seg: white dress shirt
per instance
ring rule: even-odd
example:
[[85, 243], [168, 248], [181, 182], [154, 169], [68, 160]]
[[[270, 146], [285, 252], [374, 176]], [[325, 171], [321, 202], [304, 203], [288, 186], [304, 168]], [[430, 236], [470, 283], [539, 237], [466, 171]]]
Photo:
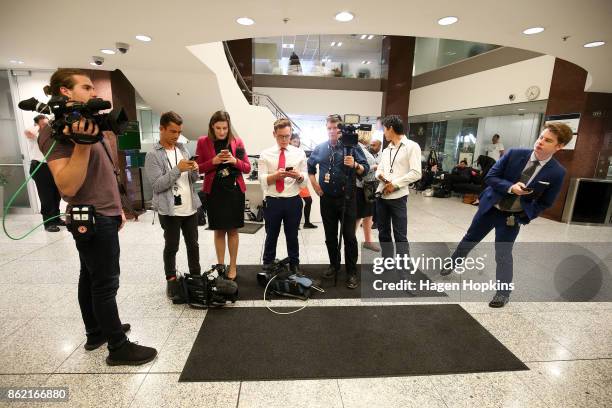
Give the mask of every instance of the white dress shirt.
[[35, 161], [44, 162], [44, 156], [40, 150], [37, 140], [38, 140], [39, 128], [37, 125], [30, 128], [26, 131], [28, 131], [35, 135], [35, 138], [31, 139], [26, 136], [30, 160]]
[[300, 184], [296, 179], [289, 177], [284, 178], [284, 188], [282, 192], [276, 191], [276, 182], [268, 185], [267, 178], [269, 175], [275, 173], [278, 168], [280, 153], [280, 147], [276, 145], [263, 151], [260, 155], [258, 162], [258, 173], [259, 179], [264, 195], [268, 197], [286, 198], [295, 196], [299, 194], [300, 189], [307, 186], [307, 176], [306, 156], [304, 151], [292, 145], [288, 145], [285, 151], [285, 168], [292, 167], [300, 172], [302, 176], [302, 181]]
[[[403, 134], [398, 146], [395, 146], [392, 141], [381, 153], [381, 161], [376, 171], [376, 177], [382, 176], [387, 180], [398, 186], [401, 189], [387, 195], [382, 196], [383, 199], [397, 199], [409, 194], [409, 184], [421, 179], [421, 150], [419, 145], [413, 141], [410, 140]], [[384, 188], [384, 183], [380, 182], [377, 191], [382, 191]]]

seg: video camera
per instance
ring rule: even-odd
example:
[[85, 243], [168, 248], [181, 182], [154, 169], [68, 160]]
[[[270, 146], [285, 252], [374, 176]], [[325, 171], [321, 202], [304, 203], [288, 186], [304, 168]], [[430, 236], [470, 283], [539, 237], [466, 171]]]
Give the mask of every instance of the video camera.
[[[117, 135], [124, 133], [128, 124], [128, 118], [124, 108], [114, 109], [109, 113], [100, 114], [99, 111], [106, 110], [111, 108], [111, 102], [98, 98], [92, 98], [86, 103], [70, 101], [65, 96], [53, 96], [47, 104], [41, 103], [33, 97], [29, 99], [19, 102], [18, 107], [23, 110], [34, 111], [45, 114], [54, 114], [54, 119], [51, 123], [54, 138], [59, 141], [69, 140], [70, 139], [79, 144], [93, 144], [103, 139], [102, 131], [112, 131]], [[71, 133], [67, 135], [63, 133], [65, 126], [71, 128], [73, 123], [79, 122], [82, 118], [92, 120], [98, 127], [100, 132], [97, 137], [83, 136]]]
[[357, 130], [368, 131], [372, 130], [372, 124], [360, 124], [360, 115], [356, 114], [344, 114], [343, 124], [338, 124], [338, 129], [342, 130], [341, 131], [342, 137], [342, 144], [346, 147], [351, 148], [357, 146], [359, 137], [357, 131]]

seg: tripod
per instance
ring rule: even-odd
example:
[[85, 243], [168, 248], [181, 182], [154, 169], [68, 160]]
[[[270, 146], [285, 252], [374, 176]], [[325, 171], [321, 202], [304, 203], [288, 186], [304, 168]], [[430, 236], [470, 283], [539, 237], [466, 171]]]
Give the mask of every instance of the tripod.
[[[351, 199], [347, 186], [354, 187], [355, 172], [353, 168], [345, 169], [346, 176], [346, 180], [344, 192], [340, 222], [340, 227], [338, 240], [337, 259], [337, 263], [340, 267], [341, 261], [341, 253], [343, 232], [345, 220], [346, 208], [347, 200]], [[343, 146], [344, 152], [344, 156], [353, 156], [353, 146]], [[337, 270], [334, 276], [334, 286], [337, 287], [338, 274]], [[355, 192], [351, 188], [350, 193]], [[346, 258], [345, 261], [346, 264]]]

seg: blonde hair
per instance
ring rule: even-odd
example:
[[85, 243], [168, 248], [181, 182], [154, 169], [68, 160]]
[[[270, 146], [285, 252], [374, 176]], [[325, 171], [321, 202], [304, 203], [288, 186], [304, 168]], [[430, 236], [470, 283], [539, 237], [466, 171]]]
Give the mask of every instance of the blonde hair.
[[365, 145], [369, 145], [371, 141], [372, 137], [372, 133], [371, 131], [357, 130], [358, 136], [358, 141], [363, 144]]

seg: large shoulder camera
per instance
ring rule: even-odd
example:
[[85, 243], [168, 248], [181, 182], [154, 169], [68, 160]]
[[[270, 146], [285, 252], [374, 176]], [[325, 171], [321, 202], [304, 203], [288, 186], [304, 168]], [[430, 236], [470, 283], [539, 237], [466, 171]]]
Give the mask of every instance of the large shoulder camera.
[[[123, 134], [127, 128], [128, 122], [127, 114], [123, 108], [114, 109], [109, 113], [99, 113], [100, 111], [110, 109], [111, 103], [100, 98], [92, 98], [86, 103], [70, 101], [65, 96], [53, 96], [46, 105], [33, 98], [22, 101], [18, 104], [19, 108], [23, 110], [34, 111], [45, 114], [53, 114], [54, 118], [50, 124], [53, 130], [53, 137], [59, 141], [72, 140], [76, 143], [81, 144], [93, 144], [103, 139], [102, 131], [111, 131], [118, 135]], [[66, 135], [62, 132], [67, 125], [70, 129], [73, 123], [79, 122], [82, 118], [92, 120], [98, 127], [100, 131], [98, 137], [85, 136], [77, 134], [70, 134]]]
[[373, 125], [369, 124], [360, 124], [360, 115], [354, 114], [344, 114], [343, 124], [338, 124], [338, 129], [340, 129], [342, 135], [341, 139], [344, 146], [349, 148], [357, 146], [359, 137], [358, 136], [357, 130], [366, 131], [371, 131]]

